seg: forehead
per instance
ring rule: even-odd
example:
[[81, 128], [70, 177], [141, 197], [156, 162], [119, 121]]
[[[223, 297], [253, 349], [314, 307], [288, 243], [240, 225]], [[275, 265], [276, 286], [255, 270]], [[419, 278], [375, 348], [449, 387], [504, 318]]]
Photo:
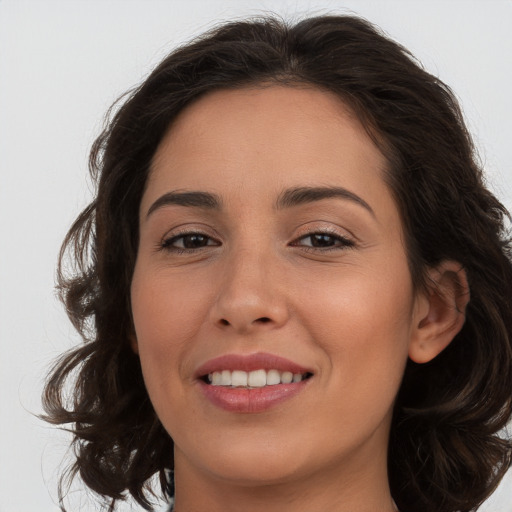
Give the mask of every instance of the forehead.
[[147, 192], [155, 194], [165, 189], [214, 190], [222, 193], [228, 189], [242, 191], [251, 189], [250, 193], [268, 194], [272, 186], [276, 189], [299, 185], [348, 186], [358, 194], [383, 185], [383, 174], [387, 166], [387, 162], [351, 109], [332, 93], [309, 87], [292, 87], [273, 85], [267, 86], [216, 91], [201, 98], [181, 112], [164, 137], [153, 159]]

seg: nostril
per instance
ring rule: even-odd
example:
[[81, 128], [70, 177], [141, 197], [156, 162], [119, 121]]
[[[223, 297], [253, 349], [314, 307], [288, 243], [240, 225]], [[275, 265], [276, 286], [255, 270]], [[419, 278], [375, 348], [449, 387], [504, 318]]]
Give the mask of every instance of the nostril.
[[[272, 319], [268, 317], [261, 317], [255, 319], [249, 323], [253, 325], [272, 323]], [[232, 323], [228, 320], [224, 318], [220, 318], [218, 321], [218, 324], [225, 327], [228, 326], [236, 326], [237, 322]]]

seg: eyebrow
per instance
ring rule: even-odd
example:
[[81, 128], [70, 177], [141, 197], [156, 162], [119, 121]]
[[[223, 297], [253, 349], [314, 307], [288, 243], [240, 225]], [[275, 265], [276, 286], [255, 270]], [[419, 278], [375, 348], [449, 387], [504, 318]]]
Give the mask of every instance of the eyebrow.
[[221, 207], [221, 199], [216, 195], [211, 193], [195, 191], [183, 192], [173, 191], [165, 194], [160, 197], [152, 204], [148, 210], [146, 217], [148, 217], [156, 210], [165, 206], [172, 205], [176, 205], [188, 207], [204, 208], [210, 210], [219, 210]]
[[275, 205], [276, 209], [281, 209], [288, 208], [304, 204], [332, 198], [339, 198], [351, 201], [363, 207], [375, 218], [375, 213], [369, 204], [363, 199], [354, 193], [342, 187], [298, 187], [285, 190], [278, 198]]
[[[275, 209], [283, 209], [332, 198], [339, 198], [351, 201], [363, 207], [375, 217], [375, 213], [369, 204], [356, 194], [342, 187], [298, 187], [287, 189], [280, 194], [275, 204]], [[154, 211], [168, 205], [175, 205], [200, 208], [211, 210], [220, 210], [222, 205], [221, 199], [215, 194], [198, 191], [189, 191], [185, 192], [173, 191], [165, 194], [158, 198], [150, 207], [147, 213], [146, 218], [150, 216]]]

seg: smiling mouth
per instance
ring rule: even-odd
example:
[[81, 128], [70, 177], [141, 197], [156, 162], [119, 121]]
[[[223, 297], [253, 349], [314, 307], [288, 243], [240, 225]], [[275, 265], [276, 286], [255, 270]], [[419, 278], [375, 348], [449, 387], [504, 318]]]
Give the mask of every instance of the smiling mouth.
[[201, 378], [202, 381], [213, 386], [221, 386], [231, 388], [253, 389], [284, 384], [298, 383], [312, 377], [311, 372], [299, 373], [293, 373], [289, 371], [280, 371], [276, 369], [264, 370], [266, 369], [260, 369], [248, 372], [241, 370], [229, 370], [215, 371], [206, 375]]
[[213, 405], [227, 412], [241, 414], [263, 413], [289, 401], [309, 387], [309, 381], [314, 375], [313, 370], [296, 363], [292, 360], [268, 353], [256, 353], [247, 355], [237, 354], [228, 354], [209, 360], [196, 370], [196, 378], [203, 396]]

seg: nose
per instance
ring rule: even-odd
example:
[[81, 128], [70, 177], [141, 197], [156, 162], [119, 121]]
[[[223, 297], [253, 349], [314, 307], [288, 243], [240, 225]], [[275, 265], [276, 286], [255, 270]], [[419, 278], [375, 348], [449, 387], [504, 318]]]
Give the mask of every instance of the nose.
[[276, 257], [266, 256], [248, 251], [240, 251], [224, 263], [224, 267], [218, 278], [218, 294], [211, 311], [213, 322], [221, 329], [239, 333], [248, 333], [265, 329], [274, 329], [282, 326], [288, 321], [289, 311], [282, 274], [277, 267]]

